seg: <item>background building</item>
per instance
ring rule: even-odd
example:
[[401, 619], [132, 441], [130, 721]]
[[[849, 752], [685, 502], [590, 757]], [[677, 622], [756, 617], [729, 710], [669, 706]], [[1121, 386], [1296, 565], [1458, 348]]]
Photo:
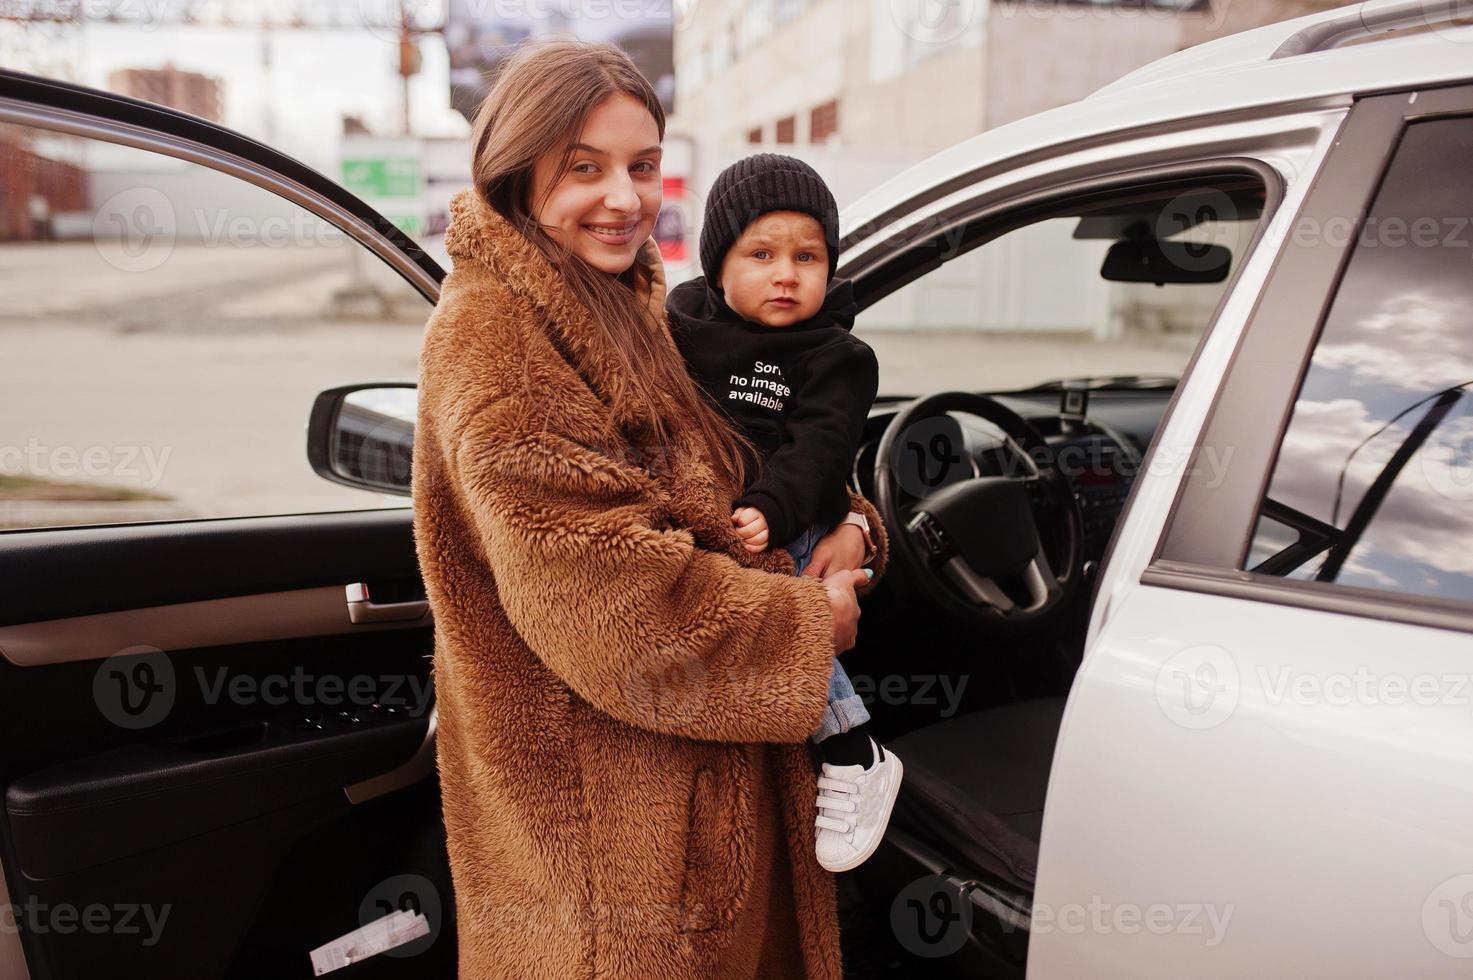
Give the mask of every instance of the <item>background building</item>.
[[680, 120], [716, 120], [722, 143], [827, 144], [924, 156], [964, 137], [1049, 107], [1074, 100], [1130, 70], [1180, 48], [1184, 20], [1210, 17], [1205, 7], [1195, 14], [1168, 7], [1120, 7], [954, 0], [703, 0], [693, 5], [676, 39], [677, 87]]
[[222, 84], [220, 80], [200, 73], [177, 69], [171, 62], [160, 68], [127, 68], [109, 72], [107, 88], [113, 92], [167, 106], [219, 123], [223, 122]]
[[[693, 209], [702, 203], [699, 194], [728, 163], [757, 149], [788, 153], [814, 163], [833, 186], [841, 207], [907, 166], [972, 135], [1081, 98], [1141, 66], [1202, 41], [1337, 5], [1323, 0], [1134, 0], [1128, 3], [1081, 3], [1049, 0], [692, 0], [676, 6], [676, 111], [669, 130], [692, 140]], [[699, 210], [690, 215], [692, 232], [699, 234]]]
[[61, 153], [54, 152], [29, 128], [4, 123], [0, 128], [0, 242], [56, 239], [58, 235], [56, 213], [78, 211], [86, 206], [87, 174]]

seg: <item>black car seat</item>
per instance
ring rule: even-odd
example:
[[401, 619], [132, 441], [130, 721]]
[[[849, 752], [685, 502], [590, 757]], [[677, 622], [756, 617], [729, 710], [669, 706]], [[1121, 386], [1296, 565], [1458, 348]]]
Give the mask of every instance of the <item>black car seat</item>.
[[1046, 788], [1065, 698], [1047, 698], [1014, 703], [948, 719], [907, 734], [886, 744], [903, 760], [904, 778], [890, 823], [926, 843], [960, 870], [990, 875], [1030, 895], [1033, 890]]

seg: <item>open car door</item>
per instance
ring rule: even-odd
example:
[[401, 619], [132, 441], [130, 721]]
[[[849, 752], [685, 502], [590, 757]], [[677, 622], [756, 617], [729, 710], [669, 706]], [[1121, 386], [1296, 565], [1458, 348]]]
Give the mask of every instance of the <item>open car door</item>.
[[24, 189], [28, 224], [0, 224], [0, 266], [8, 282], [0, 387], [5, 405], [0, 478], [0, 705], [9, 734], [0, 753], [2, 783], [0, 977], [40, 980], [105, 976], [177, 979], [314, 976], [309, 951], [397, 911], [428, 926], [411, 942], [335, 971], [339, 977], [454, 975], [453, 909], [433, 755], [432, 626], [417, 565], [409, 502], [324, 481], [309, 463], [302, 436], [317, 392], [345, 379], [386, 374], [413, 377], [424, 325], [443, 271], [391, 222], [321, 174], [253, 140], [185, 113], [35, 76], [0, 71], [7, 189]]

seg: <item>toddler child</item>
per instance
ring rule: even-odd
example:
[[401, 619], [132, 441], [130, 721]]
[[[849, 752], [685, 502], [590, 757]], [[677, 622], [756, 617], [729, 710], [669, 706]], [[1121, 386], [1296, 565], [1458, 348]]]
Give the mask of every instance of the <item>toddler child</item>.
[[[787, 156], [758, 153], [723, 170], [710, 190], [700, 242], [703, 276], [676, 286], [667, 299], [672, 334], [695, 378], [762, 453], [762, 471], [735, 503], [732, 520], [749, 551], [784, 546], [795, 559], [795, 574], [803, 574], [818, 540], [839, 523], [858, 523], [868, 547], [864, 565], [874, 558], [874, 547], [863, 515], [850, 512], [846, 482], [878, 384], [878, 364], [872, 349], [849, 332], [855, 313], [850, 282], [834, 278], [838, 224], [836, 201], [821, 177], [807, 164]], [[865, 728], [870, 716], [836, 656], [825, 714], [813, 737], [824, 761], [819, 782], [816, 850], [819, 863], [831, 871], [849, 870], [869, 858], [882, 838], [902, 776], [900, 759], [874, 742]]]

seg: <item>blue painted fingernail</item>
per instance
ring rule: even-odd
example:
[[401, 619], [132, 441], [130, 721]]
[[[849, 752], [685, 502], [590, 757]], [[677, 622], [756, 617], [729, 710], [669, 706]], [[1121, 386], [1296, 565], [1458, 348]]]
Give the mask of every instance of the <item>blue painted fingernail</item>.
[[865, 568], [862, 570], [866, 573], [867, 580], [872, 580], [874, 575], [873, 569], [869, 568]]

